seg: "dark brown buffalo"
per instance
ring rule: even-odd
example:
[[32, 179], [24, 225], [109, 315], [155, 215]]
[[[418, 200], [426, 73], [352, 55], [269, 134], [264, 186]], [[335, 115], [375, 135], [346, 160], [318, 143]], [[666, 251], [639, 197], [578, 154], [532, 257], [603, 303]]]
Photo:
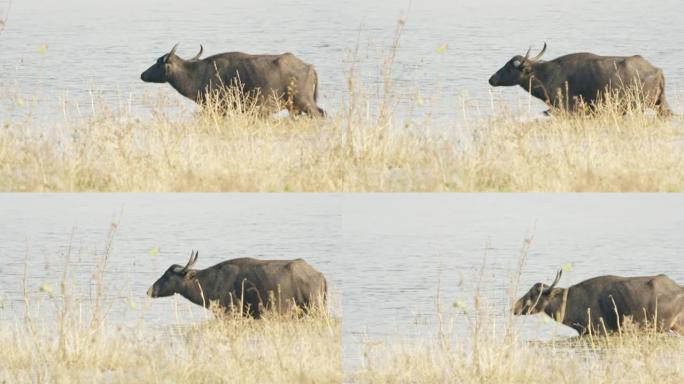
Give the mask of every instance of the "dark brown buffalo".
[[488, 80], [491, 86], [520, 86], [536, 98], [540, 99], [553, 109], [563, 109], [571, 112], [582, 111], [587, 107], [593, 109], [608, 91], [625, 102], [625, 95], [630, 92], [635, 96], [635, 92], [646, 107], [655, 108], [660, 116], [668, 116], [672, 114], [665, 97], [665, 80], [662, 70], [654, 66], [641, 56], [601, 56], [590, 53], [576, 53], [562, 56], [550, 61], [539, 61], [546, 49], [546, 42], [541, 52], [531, 59], [529, 49], [525, 56], [515, 56], [511, 59]]
[[513, 311], [516, 315], [535, 314], [541, 312], [574, 329], [581, 335], [588, 333], [591, 326], [591, 332], [598, 334], [617, 331], [627, 317], [637, 324], [642, 326], [647, 324], [662, 332], [673, 331], [684, 335], [684, 288], [665, 275], [636, 277], [602, 276], [589, 279], [567, 288], [555, 288], [562, 274], [560, 270], [550, 287], [542, 283], [537, 283], [522, 297], [514, 304]]
[[265, 310], [273, 310], [283, 314], [298, 308], [306, 312], [315, 307], [324, 308], [327, 291], [327, 285], [325, 277], [302, 259], [288, 260], [259, 260], [251, 258], [232, 259], [202, 270], [192, 269], [199, 254], [193, 251], [186, 266], [173, 265], [147, 290], [147, 295], [154, 298], [179, 294], [196, 304], [209, 308], [211, 304], [218, 305], [226, 311], [234, 310], [239, 311], [241, 301], [243, 314], [259, 318]]
[[[235, 107], [250, 105], [253, 101], [262, 115], [277, 112], [284, 107], [293, 115], [305, 113], [313, 117], [324, 117], [325, 111], [317, 106], [318, 90], [318, 76], [313, 66], [304, 62], [290, 53], [275, 55], [254, 55], [238, 52], [221, 53], [201, 60], [202, 47], [197, 55], [189, 60], [185, 60], [176, 55], [177, 43], [170, 52], [160, 57], [155, 64], [141, 74], [141, 79], [146, 82], [159, 83], [168, 83], [184, 96], [200, 104], [205, 103], [209, 96], [225, 97], [225, 92], [233, 96], [238, 95], [240, 100], [230, 100]], [[229, 88], [239, 92], [226, 92]]]

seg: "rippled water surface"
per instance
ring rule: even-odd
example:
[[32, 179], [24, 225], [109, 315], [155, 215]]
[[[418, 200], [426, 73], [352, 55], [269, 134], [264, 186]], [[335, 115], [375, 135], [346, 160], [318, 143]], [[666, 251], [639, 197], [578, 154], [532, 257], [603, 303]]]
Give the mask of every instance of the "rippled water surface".
[[[184, 57], [194, 56], [201, 42], [207, 54], [238, 50], [253, 53], [276, 53], [290, 51], [317, 67], [321, 81], [321, 105], [331, 111], [338, 110], [346, 98], [347, 77], [354, 48], [359, 41], [359, 65], [369, 92], [377, 91], [381, 81], [379, 68], [387, 54], [398, 18], [403, 14], [407, 20], [393, 72], [396, 90], [406, 102], [401, 106], [450, 118], [462, 116], [462, 99], [470, 113], [489, 113], [492, 90], [486, 82], [489, 76], [515, 54], [523, 54], [529, 46], [539, 49], [544, 41], [549, 43], [546, 59], [581, 50], [614, 55], [641, 54], [665, 71], [673, 107], [681, 111], [680, 90], [684, 90], [684, 48], [680, 42], [684, 32], [683, 6], [679, 0], [647, 1], [578, 0], [565, 2], [492, 0], [471, 2], [436, 0], [409, 1], [305, 0], [230, 2], [215, 0], [179, 0], [111, 1], [65, 0], [59, 1], [27, 0], [15, 1], [7, 12], [8, 0], [0, 0], [0, 10], [9, 16], [5, 30], [0, 37], [0, 81], [6, 96], [24, 95], [21, 103], [14, 97], [3, 97], [2, 112], [5, 116], [32, 112], [35, 117], [54, 120], [61, 116], [59, 100], [69, 99], [71, 108], [78, 103], [81, 113], [89, 113], [91, 100], [102, 98], [111, 106], [131, 107], [135, 114], [145, 116], [150, 112], [144, 96], [162, 93], [193, 109], [192, 103], [179, 96], [167, 85], [145, 84], [139, 80], [139, 74], [177, 42], [181, 43], [178, 53]], [[495, 98], [514, 100], [525, 97], [520, 88], [494, 91]], [[542, 110], [541, 102], [534, 101], [532, 108]], [[417, 105], [417, 90], [425, 102]]]
[[[446, 312], [457, 300], [469, 307], [480, 279], [481, 295], [494, 309], [494, 315], [503, 317], [507, 310], [511, 278], [515, 276], [523, 240], [532, 234], [532, 246], [521, 276], [519, 295], [535, 282], [550, 282], [560, 265], [573, 264], [560, 283], [563, 287], [600, 274], [645, 275], [663, 273], [684, 284], [684, 236], [684, 197], [677, 195], [637, 195], [545, 194], [507, 195], [469, 194], [427, 195], [401, 194], [194, 195], [118, 194], [4, 194], [0, 196], [0, 305], [0, 321], [12, 321], [23, 312], [22, 277], [26, 265], [29, 295], [37, 302], [50, 303], [49, 294], [58, 295], [65, 255], [70, 243], [70, 273], [78, 295], [86, 298], [94, 294], [93, 269], [104, 252], [111, 223], [118, 223], [105, 277], [107, 298], [115, 300], [110, 312], [111, 323], [137, 324], [154, 329], [207, 319], [206, 311], [178, 297], [152, 300], [145, 296], [146, 289], [173, 263], [185, 264], [192, 248], [200, 251], [197, 267], [202, 269], [229, 258], [248, 256], [268, 259], [301, 257], [326, 274], [335, 297], [334, 312], [343, 319], [345, 355], [351, 363], [359, 359], [358, 344], [365, 337], [434, 334], [438, 294]], [[568, 336], [574, 332], [533, 317], [517, 322], [529, 339], [544, 339], [553, 335]], [[463, 319], [457, 317], [457, 332], [467, 329]], [[42, 309], [49, 312], [53, 306], [45, 304]], [[179, 311], [193, 316], [178, 316]]]

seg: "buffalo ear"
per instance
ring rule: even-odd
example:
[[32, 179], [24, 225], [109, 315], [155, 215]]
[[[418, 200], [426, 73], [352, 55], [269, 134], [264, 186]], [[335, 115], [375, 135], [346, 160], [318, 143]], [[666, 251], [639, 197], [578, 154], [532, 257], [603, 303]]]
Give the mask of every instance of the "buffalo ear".
[[196, 276], [197, 272], [193, 270], [188, 270], [185, 275], [184, 278], [188, 280], [194, 279]]

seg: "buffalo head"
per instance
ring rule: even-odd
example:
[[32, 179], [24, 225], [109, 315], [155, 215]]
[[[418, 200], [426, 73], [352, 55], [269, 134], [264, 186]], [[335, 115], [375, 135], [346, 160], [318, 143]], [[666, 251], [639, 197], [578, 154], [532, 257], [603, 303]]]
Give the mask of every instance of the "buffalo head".
[[511, 59], [500, 69], [490, 77], [489, 84], [493, 86], [509, 86], [520, 85], [527, 81], [531, 72], [532, 64], [541, 58], [545, 52], [547, 47], [545, 42], [543, 48], [539, 54], [532, 58], [529, 57], [531, 49], [530, 48], [524, 56], [516, 55]]
[[[158, 58], [155, 64], [150, 67], [141, 74], [141, 80], [145, 82], [160, 83], [164, 83], [168, 81], [172, 78], [174, 73], [180, 70], [180, 66], [184, 60], [177, 56], [175, 52], [179, 44], [176, 44], [169, 53]], [[200, 49], [198, 54], [189, 61], [194, 61], [199, 59], [203, 51], [202, 45], [200, 45]]]
[[559, 270], [553, 283], [549, 286], [542, 283], [535, 283], [526, 294], [516, 301], [513, 308], [513, 313], [516, 315], [536, 314], [544, 310], [549, 303], [550, 297], [554, 287], [556, 286], [560, 279], [562, 274], [562, 270]]
[[172, 296], [176, 293], [179, 293], [184, 283], [194, 277], [196, 272], [191, 269], [197, 260], [198, 252], [193, 251], [187, 264], [183, 268], [179, 265], [175, 264], [168, 268], [166, 272], [147, 290], [147, 295], [152, 298]]

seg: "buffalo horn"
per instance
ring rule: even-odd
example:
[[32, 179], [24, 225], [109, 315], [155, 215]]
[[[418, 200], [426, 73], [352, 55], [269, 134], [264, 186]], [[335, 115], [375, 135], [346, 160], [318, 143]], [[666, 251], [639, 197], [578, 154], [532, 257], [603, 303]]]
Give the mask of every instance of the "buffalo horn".
[[169, 56], [171, 56], [175, 55], [176, 50], [179, 44], [180, 43], [176, 43], [173, 47], [169, 54]]
[[197, 260], [198, 256], [198, 251], [191, 251], [191, 255], [189, 260], [185, 267], [182, 269], [186, 271], [193, 267]]
[[544, 290], [547, 292], [551, 291], [557, 284], [559, 281], [562, 275], [562, 269], [560, 269], [557, 273], [557, 274], [552, 284], [547, 288]]
[[203, 47], [200, 43], [200, 49], [196, 56], [191, 59], [191, 61], [198, 60], [202, 54], [203, 52]]
[[521, 61], [521, 63], [523, 63], [527, 61], [529, 57], [531, 50], [531, 46], [526, 53]]
[[[538, 60], [542, 57], [545, 52], [547, 48], [547, 45], [545, 41], [544, 44], [543, 48], [540, 52], [540, 53], [535, 56], [535, 57], [529, 60], [533, 61], [533, 62]], [[528, 53], [529, 55], [529, 51], [528, 49]]]

